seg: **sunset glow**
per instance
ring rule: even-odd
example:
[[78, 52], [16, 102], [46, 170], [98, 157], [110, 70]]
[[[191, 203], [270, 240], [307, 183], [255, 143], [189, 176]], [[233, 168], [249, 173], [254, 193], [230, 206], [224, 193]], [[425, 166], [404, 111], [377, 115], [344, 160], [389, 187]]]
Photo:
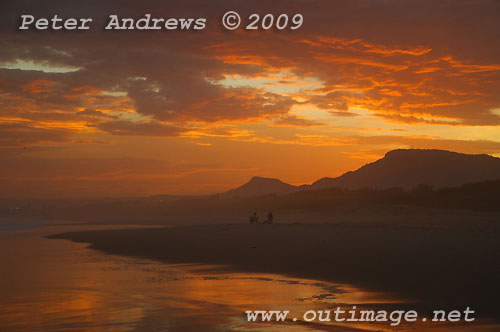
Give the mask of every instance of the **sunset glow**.
[[[395, 148], [436, 148], [468, 153], [500, 154], [500, 46], [496, 41], [498, 2], [472, 2], [451, 8], [431, 2], [409, 3], [405, 6], [384, 5], [373, 15], [371, 6], [355, 2], [321, 3], [325, 10], [319, 11], [299, 2], [292, 5], [307, 18], [302, 29], [291, 32], [273, 32], [229, 33], [214, 24], [202, 32], [108, 32], [98, 29], [72, 34], [47, 31], [18, 33], [13, 26], [3, 23], [1, 29], [0, 68], [0, 147], [3, 158], [0, 167], [0, 184], [9, 197], [36, 197], [135, 196], [157, 194], [203, 194], [220, 192], [242, 183], [254, 175], [276, 177], [293, 184], [309, 183], [324, 176], [335, 176], [374, 160]], [[143, 4], [129, 6], [127, 11], [137, 16], [142, 15]], [[103, 9], [91, 6], [79, 9], [82, 16]], [[154, 11], [175, 14], [176, 6], [166, 9], [157, 4]], [[270, 2], [262, 11], [277, 11]], [[207, 13], [216, 16], [221, 10], [213, 7]], [[2, 22], [10, 22], [13, 17], [2, 17]], [[322, 11], [332, 13], [327, 20]]]

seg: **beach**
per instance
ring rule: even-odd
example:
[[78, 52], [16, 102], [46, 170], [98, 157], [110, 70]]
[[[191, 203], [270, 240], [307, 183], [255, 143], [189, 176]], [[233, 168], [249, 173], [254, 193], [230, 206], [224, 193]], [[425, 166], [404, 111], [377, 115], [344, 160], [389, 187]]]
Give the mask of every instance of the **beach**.
[[[62, 240], [56, 241], [45, 237], [50, 234], [91, 230], [138, 228], [132, 225], [87, 225], [71, 223], [46, 224], [32, 220], [30, 224], [14, 223], [0, 219], [0, 251], [4, 253], [0, 258], [0, 269], [9, 273], [0, 273], [0, 330], [13, 332], [30, 331], [88, 331], [103, 332], [132, 331], [139, 332], [162, 331], [274, 331], [284, 327], [287, 331], [304, 332], [303, 324], [288, 321], [273, 327], [272, 323], [248, 322], [242, 314], [245, 310], [256, 308], [278, 309], [285, 307], [298, 317], [305, 311], [313, 308], [320, 309], [334, 300], [346, 303], [360, 303], [367, 295], [339, 285], [313, 280], [290, 278], [275, 274], [240, 273], [228, 271], [210, 271], [213, 266], [197, 264], [170, 264], [156, 260], [109, 254], [98, 250], [89, 249], [85, 244]], [[318, 325], [312, 327], [333, 331], [360, 331], [361, 325], [350, 323], [349, 328]]]
[[398, 227], [392, 226], [380, 227], [339, 225], [283, 224], [263, 225], [229, 224], [125, 230], [103, 230], [65, 233], [50, 236], [57, 239], [67, 239], [77, 242], [89, 243], [90, 248], [115, 254], [153, 259], [171, 263], [197, 263], [215, 265], [220, 269], [243, 272], [275, 273], [294, 277], [315, 279], [349, 285], [368, 291], [384, 293], [417, 309], [430, 312], [435, 309], [464, 310], [467, 306], [476, 311], [476, 318], [484, 320], [498, 320], [498, 261], [500, 249], [497, 227], [478, 228], [474, 230], [466, 229]]

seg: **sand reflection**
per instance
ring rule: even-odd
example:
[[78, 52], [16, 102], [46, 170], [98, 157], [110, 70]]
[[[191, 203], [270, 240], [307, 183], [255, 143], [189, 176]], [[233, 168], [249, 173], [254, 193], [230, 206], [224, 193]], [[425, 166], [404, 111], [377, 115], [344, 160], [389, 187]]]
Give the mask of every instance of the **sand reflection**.
[[[248, 323], [243, 313], [247, 310], [290, 310], [290, 317], [301, 317], [305, 311], [327, 309], [340, 305], [348, 308], [353, 305], [369, 308], [383, 307], [388, 310], [393, 306], [404, 305], [402, 301], [388, 295], [362, 291], [348, 285], [339, 285], [312, 280], [291, 278], [279, 275], [222, 272], [218, 266], [186, 264], [167, 264], [145, 259], [111, 255], [87, 248], [86, 245], [63, 240], [52, 240], [42, 237], [47, 234], [84, 229], [95, 229], [97, 226], [63, 226], [59, 225], [25, 229], [2, 231], [0, 263], [2, 270], [1, 278], [0, 319], [2, 331], [167, 331], [257, 330], [276, 331], [332, 330], [344, 331], [367, 330], [395, 331], [387, 325], [359, 324], [349, 324], [341, 325], [295, 322], [288, 320], [284, 323]], [[412, 325], [405, 328], [423, 331], [422, 327]], [[452, 331], [460, 331], [460, 327], [455, 325]], [[444, 327], [432, 331], [448, 330]]]

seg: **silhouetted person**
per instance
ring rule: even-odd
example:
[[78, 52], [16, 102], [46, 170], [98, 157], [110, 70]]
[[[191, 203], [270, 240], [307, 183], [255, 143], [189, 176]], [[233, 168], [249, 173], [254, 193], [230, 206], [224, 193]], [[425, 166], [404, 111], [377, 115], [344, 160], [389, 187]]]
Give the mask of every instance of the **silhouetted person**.
[[273, 222], [273, 215], [271, 211], [270, 211], [267, 216], [267, 219], [262, 223], [267, 224], [272, 224]]
[[258, 221], [259, 217], [258, 217], [256, 212], [254, 212], [250, 217], [249, 219], [250, 223], [258, 223]]

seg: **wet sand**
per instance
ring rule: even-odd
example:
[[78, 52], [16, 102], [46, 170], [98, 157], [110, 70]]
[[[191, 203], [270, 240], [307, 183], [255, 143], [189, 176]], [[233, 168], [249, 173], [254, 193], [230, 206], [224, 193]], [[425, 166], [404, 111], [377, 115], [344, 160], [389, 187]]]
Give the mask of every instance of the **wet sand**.
[[[167, 264], [162, 261], [107, 254], [103, 252], [86, 248], [85, 244], [44, 238], [50, 234], [65, 232], [127, 228], [136, 227], [131, 225], [85, 225], [67, 224], [45, 226], [36, 222], [29, 224], [4, 223], [0, 222], [0, 226], [9, 226], [0, 231], [0, 281], [0, 331], [21, 332], [69, 331], [102, 332], [132, 331], [137, 332], [164, 331], [281, 331], [300, 332], [309, 331], [311, 327], [289, 322], [270, 328], [269, 324], [247, 322], [242, 312], [256, 308], [279, 309], [285, 307], [298, 317], [308, 309], [321, 309], [333, 298], [346, 303], [356, 303], [366, 298], [366, 294], [350, 289], [346, 293], [338, 285], [303, 279], [285, 278], [281, 275], [238, 273], [212, 271], [212, 267], [196, 264]], [[358, 324], [351, 323], [348, 330], [319, 324], [313, 330], [343, 331], [361, 331]], [[377, 298], [375, 293], [370, 299]]]
[[278, 273], [295, 277], [315, 279], [351, 285], [369, 291], [384, 292], [413, 304], [413, 308], [429, 312], [436, 309], [463, 310], [468, 307], [476, 311], [476, 319], [499, 319], [498, 285], [500, 248], [498, 228], [467, 230], [384, 227], [348, 227], [344, 225], [311, 225], [291, 224], [259, 225], [215, 225], [176, 227], [152, 229], [86, 231], [53, 235], [52, 238], [88, 243], [90, 247], [110, 253], [150, 258], [173, 263], [196, 263], [224, 265], [228, 269], [244, 272]]

